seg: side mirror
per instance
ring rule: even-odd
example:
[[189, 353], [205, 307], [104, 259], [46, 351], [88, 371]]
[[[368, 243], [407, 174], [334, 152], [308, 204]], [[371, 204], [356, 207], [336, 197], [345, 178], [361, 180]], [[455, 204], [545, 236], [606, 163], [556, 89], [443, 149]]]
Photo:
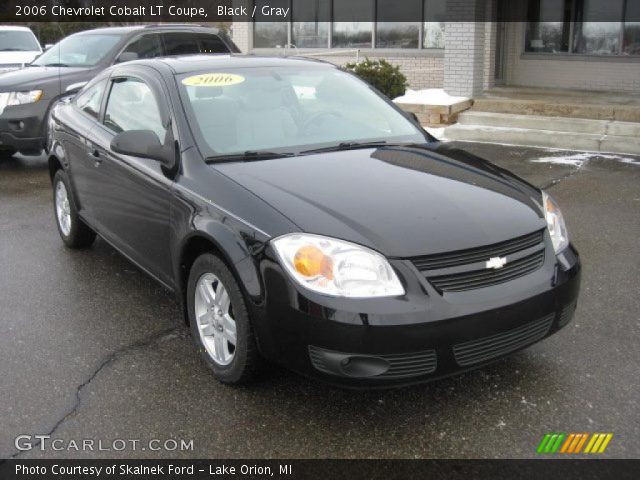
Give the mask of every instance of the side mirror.
[[175, 161], [175, 155], [172, 146], [165, 147], [160, 141], [156, 133], [150, 130], [130, 130], [118, 134], [112, 139], [110, 147], [112, 151], [121, 154], [151, 159], [159, 161], [162, 165], [168, 168], [173, 168]]
[[76, 93], [88, 83], [87, 81], [81, 81], [83, 82], [78, 82], [68, 85], [65, 89], [65, 94], [74, 94]]
[[54, 46], [54, 44], [45, 44], [44, 49], [45, 51], [50, 49], [50, 48]]
[[138, 54], [134, 52], [122, 52], [118, 57], [116, 61], [116, 63], [121, 63], [136, 60], [140, 57], [139, 56]]

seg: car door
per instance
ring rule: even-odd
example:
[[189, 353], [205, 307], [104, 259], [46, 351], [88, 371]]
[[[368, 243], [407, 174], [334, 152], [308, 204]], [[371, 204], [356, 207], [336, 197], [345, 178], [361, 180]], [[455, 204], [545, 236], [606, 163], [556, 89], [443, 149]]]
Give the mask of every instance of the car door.
[[99, 179], [101, 172], [96, 169], [95, 158], [90, 153], [87, 142], [92, 131], [98, 123], [103, 98], [108, 82], [108, 77], [94, 81], [71, 102], [76, 113], [65, 122], [65, 130], [61, 139], [70, 167], [70, 178], [74, 186], [75, 194], [81, 216], [91, 224], [94, 223], [94, 207], [95, 193], [92, 189], [94, 185], [101, 183]]
[[94, 209], [99, 231], [105, 238], [141, 267], [170, 287], [173, 282], [169, 238], [170, 203], [172, 188], [172, 181], [158, 161], [115, 153], [110, 148], [111, 141], [117, 133], [130, 130], [151, 130], [164, 142], [170, 123], [169, 107], [166, 101], [168, 97], [161, 80], [149, 74], [134, 71], [130, 74], [111, 77], [102, 120], [90, 134], [90, 144], [91, 154], [96, 161], [101, 172], [97, 184], [93, 185], [95, 205]]

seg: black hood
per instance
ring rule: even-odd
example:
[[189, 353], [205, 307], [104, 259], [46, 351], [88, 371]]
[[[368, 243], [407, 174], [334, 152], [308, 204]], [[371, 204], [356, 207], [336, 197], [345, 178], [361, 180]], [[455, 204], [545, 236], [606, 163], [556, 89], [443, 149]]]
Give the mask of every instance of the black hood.
[[30, 66], [17, 70], [8, 72], [0, 75], [0, 92], [7, 91], [35, 89], [37, 88], [48, 90], [53, 86], [60, 90], [64, 90], [68, 85], [79, 82], [90, 80], [94, 75], [94, 69], [81, 67], [52, 67]]
[[303, 231], [344, 239], [369, 246], [390, 257], [407, 257], [459, 250], [500, 242], [544, 228], [546, 224], [541, 212], [539, 191], [511, 174], [467, 153], [444, 146], [430, 148], [389, 147], [374, 149], [343, 151], [254, 162], [218, 164], [215, 168], [256, 194], [283, 214]]

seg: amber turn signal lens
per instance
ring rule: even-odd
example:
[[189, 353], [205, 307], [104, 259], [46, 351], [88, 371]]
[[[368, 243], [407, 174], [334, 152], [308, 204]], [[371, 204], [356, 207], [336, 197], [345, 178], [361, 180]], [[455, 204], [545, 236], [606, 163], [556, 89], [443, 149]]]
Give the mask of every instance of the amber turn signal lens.
[[332, 264], [331, 259], [322, 252], [319, 248], [312, 245], [307, 245], [299, 248], [294, 257], [294, 266], [297, 272], [304, 276], [309, 277], [322, 276], [328, 279], [333, 279]]

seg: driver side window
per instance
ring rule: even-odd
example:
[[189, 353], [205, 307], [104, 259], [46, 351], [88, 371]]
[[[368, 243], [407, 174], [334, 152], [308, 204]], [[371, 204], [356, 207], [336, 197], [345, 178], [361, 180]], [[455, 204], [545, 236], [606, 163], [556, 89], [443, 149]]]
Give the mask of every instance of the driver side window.
[[114, 80], [105, 110], [104, 125], [116, 133], [133, 130], [150, 130], [156, 133], [160, 142], [164, 142], [166, 132], [158, 103], [150, 87], [141, 80], [132, 78]]
[[102, 99], [105, 88], [107, 84], [107, 79], [106, 79], [97, 83], [78, 95], [75, 100], [76, 106], [82, 110], [85, 113], [95, 119], [98, 119]]

